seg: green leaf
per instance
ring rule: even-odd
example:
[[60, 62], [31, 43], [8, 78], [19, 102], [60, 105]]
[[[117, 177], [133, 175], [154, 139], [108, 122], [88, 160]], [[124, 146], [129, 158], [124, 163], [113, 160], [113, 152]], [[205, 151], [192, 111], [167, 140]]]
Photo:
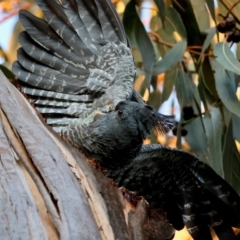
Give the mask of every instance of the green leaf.
[[[0, 72], [1, 70], [4, 74], [10, 81], [15, 87], [18, 87], [19, 84], [17, 79], [13, 73], [5, 66], [4, 65], [0, 65]], [[7, 62], [3, 63], [6, 64], [6, 63]]]
[[211, 43], [211, 42], [213, 38], [216, 33], [216, 27], [214, 27], [206, 30], [207, 36], [204, 41], [201, 52], [201, 55], [204, 53]]
[[186, 125], [185, 124], [185, 128], [188, 132], [188, 133], [185, 138], [186, 140], [189, 144], [194, 152], [199, 158], [201, 160], [205, 162], [205, 163], [209, 163], [209, 155], [208, 150], [207, 139], [204, 128], [202, 122], [201, 117], [198, 117], [192, 121]]
[[6, 67], [4, 65], [0, 65], [0, 70], [2, 70], [2, 71], [7, 78], [13, 80], [15, 79], [15, 75]]
[[[187, 41], [189, 46], [198, 46], [203, 44], [204, 38], [199, 28], [199, 26], [191, 0], [182, 0], [180, 1], [171, 1], [174, 8], [178, 9], [178, 11], [184, 24], [187, 34]], [[179, 8], [179, 3], [182, 6], [180, 7]], [[198, 9], [198, 7], [195, 8]], [[195, 57], [195, 55], [192, 56]]]
[[194, 101], [197, 100], [198, 102], [198, 96], [195, 95], [197, 88], [196, 90], [196, 86], [193, 82], [192, 78], [185, 72], [181, 69], [178, 69], [177, 74], [175, 81], [175, 86], [178, 100], [181, 107], [181, 109], [186, 106], [190, 106], [195, 107], [196, 102]]
[[211, 115], [205, 115], [203, 118], [203, 122], [207, 138], [208, 148], [209, 153], [210, 155], [210, 159], [209, 163], [212, 168], [221, 176], [223, 177], [224, 175], [223, 171], [222, 154], [221, 145], [222, 125], [222, 118], [220, 110], [217, 108], [210, 106], [210, 109]]
[[236, 146], [235, 142], [233, 138], [233, 132], [232, 123], [230, 120], [230, 124], [228, 126], [225, 138], [224, 140], [223, 157], [224, 177], [227, 182], [240, 194], [240, 160], [239, 153]]
[[[239, 195], [240, 193], [240, 179], [239, 175], [240, 177], [239, 161], [239, 157], [235, 156], [232, 160], [233, 162], [233, 167], [232, 180], [231, 184], [232, 186]], [[235, 153], [236, 156], [238, 153]]]
[[215, 5], [214, 0], [205, 0], [206, 3], [210, 12], [211, 16], [214, 21], [215, 22], [216, 22], [215, 7]]
[[222, 66], [218, 65], [217, 67], [216, 65], [215, 73], [216, 85], [217, 91], [223, 103], [229, 111], [235, 114], [240, 117], [240, 103], [236, 95], [236, 88], [235, 81], [233, 73], [230, 72], [225, 70]]
[[[215, 78], [214, 75], [212, 66], [211, 66], [209, 58], [204, 58], [204, 60], [201, 65], [200, 69], [199, 74], [201, 77], [203, 81], [205, 86], [209, 92], [209, 97], [213, 97], [214, 101], [217, 101], [219, 98], [216, 88]], [[210, 95], [211, 93], [211, 96]]]
[[[176, 42], [173, 36], [171, 35], [167, 35], [165, 31], [163, 30], [165, 29], [161, 29], [157, 31], [157, 33], [159, 37], [160, 40], [166, 42], [170, 43], [175, 44]], [[163, 57], [170, 49], [171, 51], [171, 48], [170, 47], [160, 43], [156, 43], [158, 55], [158, 59]]]
[[177, 77], [177, 68], [173, 68], [169, 70], [165, 73], [164, 79], [164, 83], [162, 95], [161, 102], [163, 102], [167, 100], [171, 94], [172, 92], [176, 77]]
[[186, 39], [187, 33], [186, 35], [186, 30], [182, 20], [179, 14], [175, 9], [171, 7], [167, 7], [166, 9], [165, 20], [165, 28], [166, 30], [171, 29], [172, 33], [174, 31], [179, 33], [182, 38], [182, 39]]
[[145, 70], [146, 80], [147, 85], [149, 86], [151, 81], [153, 67], [156, 61], [156, 57], [152, 43], [140, 19], [136, 10], [135, 3], [135, 1], [131, 0], [126, 6], [123, 18], [123, 24], [126, 32], [129, 38], [130, 42], [138, 48], [142, 56], [144, 69]]
[[211, 98], [209, 102], [208, 96], [210, 95], [203, 82], [202, 76], [200, 74], [199, 76], [199, 82], [198, 86], [197, 86], [200, 97], [201, 100], [204, 106], [205, 112], [207, 114], [209, 114], [208, 104], [210, 101], [210, 105], [212, 103]]
[[240, 75], [240, 64], [238, 60], [237, 60], [232, 52], [228, 46], [228, 44], [226, 43], [224, 43], [220, 42], [222, 43], [217, 43], [214, 48], [214, 54], [216, 57], [216, 61], [226, 69]]
[[[160, 20], [159, 16], [155, 16], [151, 19], [150, 26], [152, 30], [153, 31], [157, 34], [159, 39], [164, 42], [166, 42], [170, 44], [175, 44], [176, 42], [175, 34], [176, 32], [180, 35], [182, 39], [186, 39], [186, 31], [183, 23], [180, 16], [177, 11], [173, 8], [168, 6], [165, 10], [165, 14], [164, 27]], [[168, 50], [169, 52], [169, 47], [164, 44], [158, 43], [157, 45], [159, 54], [162, 58], [166, 53]]]
[[164, 26], [165, 14], [165, 5], [164, 0], [154, 0], [155, 4], [156, 4], [159, 11], [159, 15], [162, 21], [162, 22]]
[[165, 72], [178, 63], [182, 58], [187, 46], [187, 44], [185, 40], [179, 42], [159, 61], [158, 61], [154, 67], [153, 72], [157, 75], [161, 73]]
[[202, 0], [190, 0], [198, 25], [201, 32], [204, 31], [210, 27], [209, 15], [208, 12], [205, 2]]
[[[226, 108], [224, 104], [221, 105], [222, 114], [224, 118], [223, 121], [224, 121], [224, 125], [228, 126], [231, 120], [232, 120], [232, 116], [233, 114]], [[226, 129], [224, 129], [225, 132]], [[225, 128], [225, 126], [223, 127]]]
[[233, 114], [232, 118], [233, 132], [233, 138], [239, 142], [240, 142], [240, 117], [234, 114]]
[[157, 110], [158, 109], [159, 109], [161, 101], [161, 93], [157, 88], [154, 92], [150, 93], [149, 97], [148, 104], [153, 107], [153, 108]]

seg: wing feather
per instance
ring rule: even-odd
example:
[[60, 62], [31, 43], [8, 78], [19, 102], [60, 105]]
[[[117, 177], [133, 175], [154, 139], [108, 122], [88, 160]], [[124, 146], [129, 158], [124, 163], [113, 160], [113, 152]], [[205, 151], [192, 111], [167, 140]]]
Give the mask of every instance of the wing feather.
[[[22, 47], [18, 52], [18, 62], [13, 63], [13, 71], [21, 81], [23, 86], [23, 90], [30, 98], [40, 112], [45, 113], [45, 117], [48, 118], [56, 113], [58, 115], [85, 118], [96, 111], [105, 112], [110, 111], [115, 108], [118, 102], [131, 98], [133, 91], [133, 83], [135, 76], [135, 68], [133, 59], [122, 24], [110, 0], [97, 1], [93, 0], [64, 0], [60, 1], [56, 0], [36, 0], [37, 3], [43, 11], [46, 20], [38, 18], [23, 10], [19, 13], [20, 20], [24, 27], [26, 32], [21, 33], [19, 39]], [[86, 102], [92, 104], [87, 106]], [[71, 101], [68, 103], [62, 101], [64, 101]]]

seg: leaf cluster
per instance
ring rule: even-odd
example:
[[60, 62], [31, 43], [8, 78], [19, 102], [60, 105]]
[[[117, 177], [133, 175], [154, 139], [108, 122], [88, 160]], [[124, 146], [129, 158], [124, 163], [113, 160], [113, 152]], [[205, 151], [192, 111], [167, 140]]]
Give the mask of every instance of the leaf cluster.
[[[175, 91], [181, 110], [181, 117], [175, 132], [177, 136], [177, 147], [181, 148], [181, 140], [183, 135], [193, 151], [201, 160], [209, 164], [219, 174], [227, 180], [240, 193], [240, 158], [237, 144], [240, 140], [240, 103], [238, 97], [238, 89], [240, 70], [240, 64], [237, 58], [240, 45], [227, 40], [227, 35], [218, 31], [216, 26], [224, 19], [216, 15], [216, 7], [213, 0], [174, 0], [170, 1], [154, 0], [155, 5], [152, 12], [150, 28], [151, 30], [147, 32], [139, 16], [140, 3], [132, 0], [126, 5], [123, 20], [124, 26], [132, 46], [139, 75], [144, 73], [145, 77], [142, 86], [148, 88], [150, 95], [150, 102], [153, 106], [158, 107], [170, 98], [172, 92]], [[218, 8], [224, 16], [231, 16], [234, 21], [234, 28], [238, 28], [240, 21], [240, 1], [232, 0], [218, 0]], [[158, 78], [161, 73], [165, 73], [162, 91], [158, 88]], [[233, 52], [231, 48], [238, 49]]]

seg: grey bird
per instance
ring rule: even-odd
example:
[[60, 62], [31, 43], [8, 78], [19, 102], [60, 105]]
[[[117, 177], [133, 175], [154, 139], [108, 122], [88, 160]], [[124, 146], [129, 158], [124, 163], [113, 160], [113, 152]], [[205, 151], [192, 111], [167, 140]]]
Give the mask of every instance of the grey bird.
[[25, 11], [20, 11], [20, 20], [26, 31], [20, 33], [19, 40], [22, 46], [18, 51], [18, 61], [13, 64], [13, 71], [20, 80], [22, 90], [35, 105], [37, 110], [45, 116], [47, 123], [56, 131], [65, 135], [68, 140], [89, 157], [99, 162], [106, 171], [108, 176], [115, 180], [118, 184], [143, 197], [148, 201], [151, 208], [162, 208], [165, 212], [170, 223], [177, 229], [182, 229], [185, 225], [194, 239], [212, 239], [210, 233], [210, 226], [214, 229], [220, 240], [235, 239], [231, 226], [240, 227], [240, 198], [234, 190], [209, 167], [192, 155], [176, 149], [172, 149], [159, 145], [143, 145], [143, 141], [153, 128], [162, 133], [168, 132], [174, 125], [174, 117], [160, 114], [147, 105], [133, 87], [135, 76], [135, 67], [129, 44], [121, 22], [110, 0], [36, 0], [37, 4], [43, 10], [46, 20], [40, 19]]

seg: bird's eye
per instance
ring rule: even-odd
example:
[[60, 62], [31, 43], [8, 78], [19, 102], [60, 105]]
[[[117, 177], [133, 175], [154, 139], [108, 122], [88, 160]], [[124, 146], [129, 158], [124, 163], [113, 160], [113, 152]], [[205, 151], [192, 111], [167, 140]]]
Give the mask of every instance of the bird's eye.
[[123, 112], [124, 111], [120, 110], [118, 111], [118, 115], [120, 115], [121, 116]]
[[121, 101], [116, 105], [115, 110], [116, 112], [120, 107], [121, 106], [122, 106], [126, 103], [123, 101]]

